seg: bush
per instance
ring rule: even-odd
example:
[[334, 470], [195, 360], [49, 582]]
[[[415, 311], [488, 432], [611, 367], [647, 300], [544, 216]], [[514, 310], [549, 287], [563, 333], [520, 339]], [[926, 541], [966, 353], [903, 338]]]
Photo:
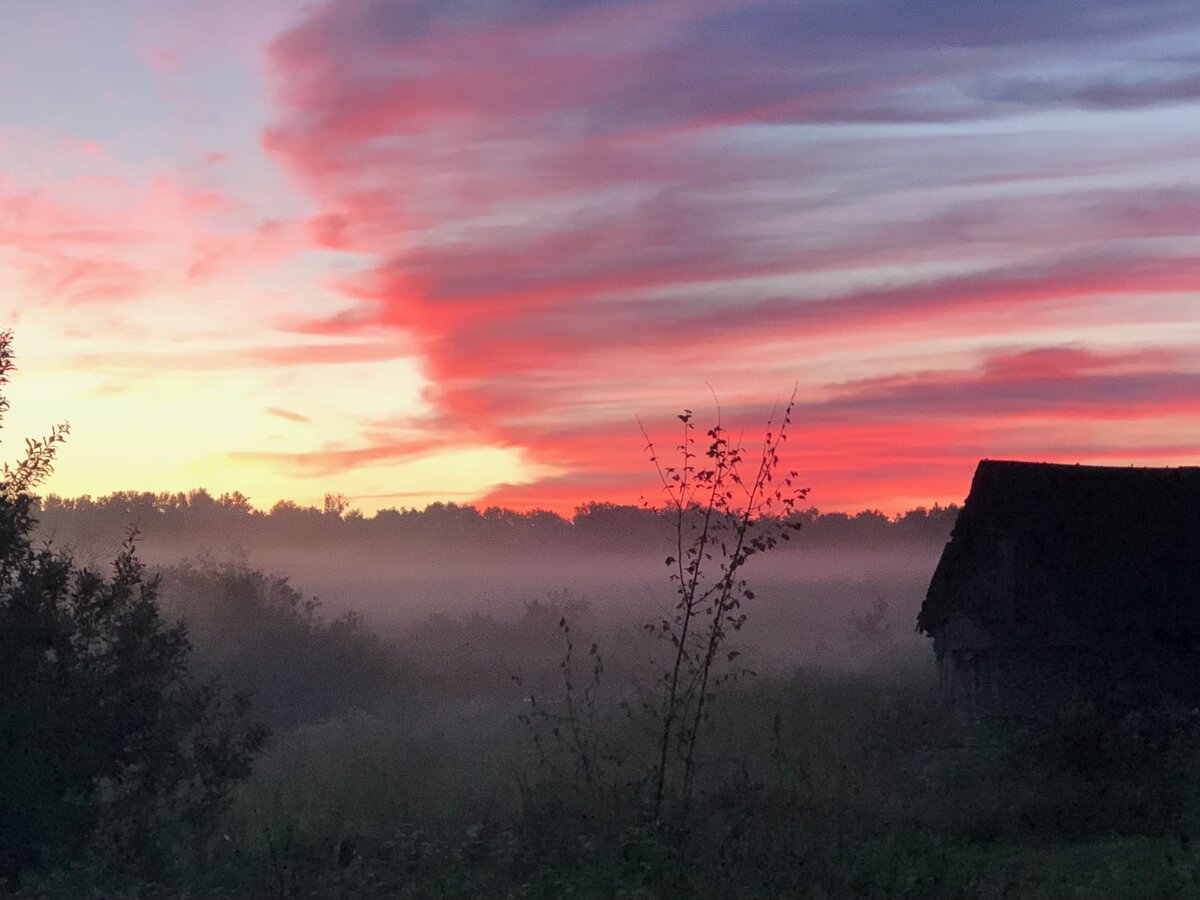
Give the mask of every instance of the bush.
[[398, 696], [409, 702], [415, 692], [409, 666], [394, 647], [368, 630], [357, 615], [348, 613], [329, 620], [321, 616], [319, 602], [302, 594], [283, 578], [250, 567], [242, 563], [195, 559], [162, 571], [162, 608], [186, 623], [194, 648], [193, 666], [201, 675], [220, 676], [223, 682], [252, 697], [257, 715], [276, 733], [343, 713], [352, 707], [372, 710], [395, 706]]
[[[11, 882], [30, 867], [91, 853], [106, 870], [163, 861], [178, 832], [212, 824], [232, 782], [247, 775], [263, 732], [247, 723], [245, 702], [223, 698], [213, 686], [195, 683], [188, 666], [189, 646], [185, 629], [165, 623], [156, 605], [157, 580], [147, 578], [130, 539], [118, 557], [111, 580], [77, 565], [64, 553], [32, 545], [34, 499], [27, 492], [51, 471], [55, 450], [66, 431], [62, 427], [44, 442], [27, 442], [26, 460], [5, 471], [0, 487], [0, 802], [0, 873]], [[0, 333], [0, 386], [12, 370], [11, 335]], [[8, 408], [0, 397], [0, 415]]]

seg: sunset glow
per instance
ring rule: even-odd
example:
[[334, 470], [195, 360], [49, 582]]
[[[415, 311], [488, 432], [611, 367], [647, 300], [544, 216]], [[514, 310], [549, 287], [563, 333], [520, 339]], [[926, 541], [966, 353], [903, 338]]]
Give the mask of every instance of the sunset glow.
[[17, 0], [0, 35], [0, 326], [13, 328], [19, 367], [3, 432], [7, 454], [64, 419], [73, 427], [48, 491], [69, 496], [126, 489], [242, 491], [259, 507], [341, 491], [364, 511], [445, 501], [568, 511], [588, 500], [631, 502], [658, 496], [638, 420], [669, 447], [680, 408], [723, 420], [752, 436], [797, 387], [790, 462], [820, 509], [900, 509], [962, 500], [980, 457], [1143, 465], [1200, 465], [1200, 6], [1191, 0], [910, 4], [894, 0], [782, 3], [765, 0], [468, 0], [327, 0], [321, 3], [148, 0], [48, 3]]

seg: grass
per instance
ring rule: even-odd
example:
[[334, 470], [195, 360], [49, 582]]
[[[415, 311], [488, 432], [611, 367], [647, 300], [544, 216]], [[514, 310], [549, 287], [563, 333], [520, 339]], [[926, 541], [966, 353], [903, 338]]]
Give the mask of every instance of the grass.
[[[599, 789], [585, 790], [566, 773], [552, 774], [541, 762], [517, 716], [523, 709], [518, 692], [373, 713], [355, 711], [278, 735], [235, 796], [222, 830], [163, 884], [127, 884], [124, 892], [92, 893], [86, 861], [23, 887], [25, 897], [530, 898], [922, 898], [1088, 898], [1094, 900], [1200, 896], [1200, 858], [1188, 838], [1197, 832], [1193, 744], [1166, 744], [1146, 725], [1083, 717], [1034, 734], [963, 729], [946, 719], [926, 665], [895, 663], [872, 672], [801, 671], [785, 677], [759, 677], [730, 685], [716, 703], [691, 814], [656, 827], [650, 820], [646, 757], [653, 757], [653, 734], [614, 704], [599, 724], [620, 758]], [[1106, 743], [1081, 757], [1075, 739], [1081, 732]], [[629, 686], [611, 685], [614, 699]]]

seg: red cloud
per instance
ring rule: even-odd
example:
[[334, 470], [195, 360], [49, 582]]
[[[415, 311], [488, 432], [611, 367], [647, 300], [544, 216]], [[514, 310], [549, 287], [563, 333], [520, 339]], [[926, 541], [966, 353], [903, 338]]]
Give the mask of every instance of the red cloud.
[[[342, 314], [297, 328], [334, 336], [390, 329], [410, 335], [431, 382], [440, 439], [518, 447], [567, 473], [538, 485], [501, 487], [489, 500], [563, 508], [585, 499], [627, 499], [642, 465], [632, 413], [664, 417], [714, 384], [736, 418], [753, 422], [744, 398], [772, 396], [801, 379], [800, 466], [829, 504], [871, 503], [868, 497], [951, 499], [977, 457], [1054, 453], [1027, 439], [1031, 420], [1074, 422], [1104, 438], [1106, 423], [1196, 411], [1195, 362], [1050, 347], [1031, 328], [1136, 324], [1153, 319], [1125, 297], [1179, 310], [1200, 287], [1200, 259], [1186, 239], [1200, 230], [1194, 188], [1138, 184], [1137, 158], [1171, 158], [1172, 147], [1138, 147], [1137, 157], [1016, 131], [971, 131], [970, 120], [1013, 112], [1017, 101], [984, 96], [960, 99], [962, 72], [1033, 65], [1054, 45], [1117, 35], [1082, 6], [1042, 11], [1037, 24], [995, 19], [985, 31], [972, 16], [912, 18], [899, 3], [872, 0], [879, 17], [853, 24], [819, 4], [616, 2], [545, 7], [514, 2], [415, 9], [368, 0], [331, 0], [271, 48], [280, 114], [263, 141], [319, 204], [308, 230], [317, 246], [367, 255], [372, 265], [335, 285], [348, 302]], [[964, 339], [1036, 345], [1030, 352], [985, 358], [969, 369], [942, 364], [848, 385], [836, 368], [867, 365], [866, 349]], [[323, 472], [389, 458], [410, 448], [382, 440], [290, 463]], [[832, 140], [810, 131], [752, 126], [860, 121], [864, 132]], [[893, 129], [894, 122], [956, 123], [958, 132]]]

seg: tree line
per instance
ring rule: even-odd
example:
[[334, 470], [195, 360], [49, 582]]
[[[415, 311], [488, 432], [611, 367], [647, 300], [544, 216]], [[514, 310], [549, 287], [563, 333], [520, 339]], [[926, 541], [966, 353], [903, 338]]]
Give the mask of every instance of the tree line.
[[[215, 496], [203, 489], [175, 493], [119, 492], [96, 498], [47, 496], [40, 503], [38, 515], [43, 535], [71, 543], [87, 535], [120, 533], [135, 524], [146, 539], [186, 542], [218, 533], [226, 540], [294, 546], [401, 542], [421, 546], [467, 543], [477, 546], [626, 551], [659, 545], [672, 529], [659, 510], [643, 506], [595, 502], [580, 504], [569, 518], [541, 508], [522, 512], [499, 507], [439, 502], [420, 508], [385, 508], [369, 516], [350, 508], [344, 496], [328, 494], [322, 508], [281, 501], [265, 512], [253, 506], [248, 498], [238, 492]], [[779, 523], [802, 526], [805, 547], [874, 546], [912, 542], [939, 542], [947, 540], [959, 507], [934, 505], [888, 516], [875, 509], [854, 513], [822, 512], [812, 507], [789, 512]]]

